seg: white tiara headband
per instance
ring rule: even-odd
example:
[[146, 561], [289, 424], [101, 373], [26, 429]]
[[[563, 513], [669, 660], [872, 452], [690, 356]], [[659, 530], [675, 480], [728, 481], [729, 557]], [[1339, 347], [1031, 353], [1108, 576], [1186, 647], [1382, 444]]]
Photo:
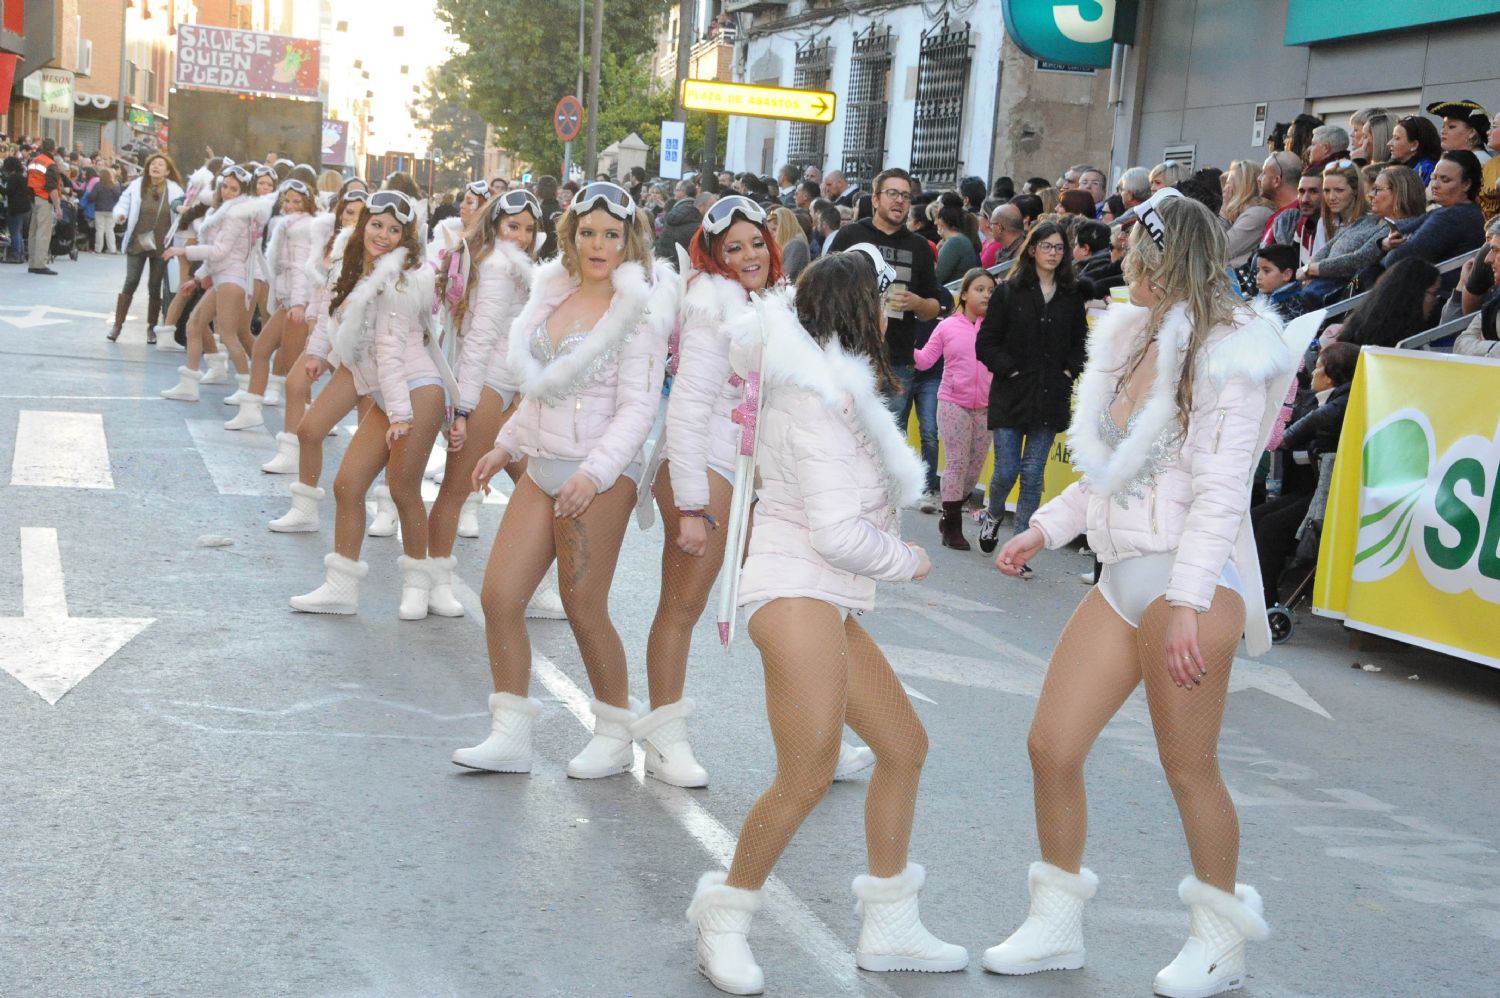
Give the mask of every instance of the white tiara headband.
[[1137, 220], [1144, 225], [1158, 247], [1164, 249], [1165, 235], [1164, 225], [1158, 209], [1169, 199], [1184, 197], [1179, 191], [1172, 187], [1164, 187], [1158, 191], [1149, 199], [1134, 209]]

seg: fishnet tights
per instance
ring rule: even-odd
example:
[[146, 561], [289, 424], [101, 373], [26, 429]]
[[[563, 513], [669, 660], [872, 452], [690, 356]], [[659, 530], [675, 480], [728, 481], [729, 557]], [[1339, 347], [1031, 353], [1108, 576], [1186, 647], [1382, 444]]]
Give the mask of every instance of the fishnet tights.
[[331, 431], [356, 405], [360, 405], [362, 411], [369, 407], [359, 399], [351, 371], [345, 368], [336, 368], [329, 382], [295, 423], [290, 419], [291, 401], [294, 394], [301, 395], [309, 388], [300, 365], [288, 379], [288, 407], [287, 426], [296, 433], [299, 441], [299, 482], [310, 487], [317, 487], [320, 481], [323, 463], [323, 447]]
[[336, 509], [334, 551], [352, 560], [358, 560], [366, 530], [365, 496], [383, 467], [387, 470], [386, 481], [400, 520], [403, 551], [409, 558], [424, 559], [428, 553], [427, 511], [421, 496], [421, 477], [444, 416], [444, 394], [441, 386], [428, 385], [411, 390], [413, 421], [407, 434], [388, 447], [385, 437], [390, 424], [386, 412], [373, 404], [362, 416], [358, 430], [345, 453], [334, 482]]
[[1119, 617], [1097, 589], [1090, 592], [1065, 626], [1050, 662], [1028, 740], [1033, 776], [1037, 831], [1043, 860], [1075, 873], [1082, 862], [1087, 827], [1083, 764], [1098, 734], [1143, 679], [1161, 764], [1176, 799], [1196, 876], [1207, 884], [1234, 892], [1240, 836], [1236, 813], [1218, 767], [1217, 747], [1233, 655], [1244, 628], [1244, 601], [1230, 589], [1218, 588], [1210, 610], [1198, 616], [1198, 642], [1208, 672], [1196, 688], [1177, 688], [1166, 668], [1164, 654], [1170, 609], [1161, 597], [1147, 607], [1138, 630]]
[[837, 608], [823, 600], [782, 597], [757, 610], [749, 625], [750, 636], [762, 654], [768, 715], [777, 752], [777, 774], [770, 788], [753, 805], [742, 827], [727, 884], [744, 889], [759, 889], [799, 827], [826, 793], [837, 765], [843, 725], [846, 721], [874, 751], [877, 760], [868, 788], [864, 813], [869, 870], [876, 877], [893, 877], [905, 868], [917, 792], [928, 738], [901, 684], [883, 654], [852, 615], [842, 622]]
[[524, 610], [555, 557], [562, 601], [596, 699], [614, 706], [628, 708], [628, 675], [624, 647], [609, 617], [609, 593], [627, 522], [634, 508], [636, 491], [633, 481], [622, 475], [611, 488], [597, 495], [582, 514], [574, 519], [555, 517], [553, 500], [524, 473], [516, 483], [490, 553], [481, 593], [490, 663], [496, 690], [526, 697], [531, 669], [531, 651]]
[[216, 352], [209, 349], [213, 344], [215, 336], [221, 341], [237, 372], [249, 373], [248, 357], [240, 338], [240, 330], [245, 330], [248, 336], [249, 316], [242, 289], [232, 284], [214, 286], [201, 298], [190, 314], [188, 326], [186, 366], [191, 369], [197, 368], [204, 352]]
[[[429, 549], [432, 557], [450, 557], [455, 544], [462, 505], [472, 491], [472, 474], [480, 458], [493, 447], [499, 431], [519, 406], [520, 396], [514, 396], [508, 409], [499, 394], [487, 387], [482, 390], [479, 403], [466, 419], [466, 440], [459, 452], [448, 451], [442, 484], [431, 509], [429, 520]], [[506, 469], [513, 481], [517, 478], [516, 463]]]
[[[660, 599], [647, 641], [647, 668], [652, 709], [678, 702], [682, 697], [693, 630], [704, 612], [725, 554], [725, 530], [712, 528], [707, 529], [707, 546], [701, 557], [685, 553], [676, 543], [681, 521], [672, 490], [668, 463], [663, 462], [655, 481], [655, 498], [664, 529]], [[708, 472], [710, 496], [705, 510], [721, 528], [726, 524], [733, 487], [716, 472]]]

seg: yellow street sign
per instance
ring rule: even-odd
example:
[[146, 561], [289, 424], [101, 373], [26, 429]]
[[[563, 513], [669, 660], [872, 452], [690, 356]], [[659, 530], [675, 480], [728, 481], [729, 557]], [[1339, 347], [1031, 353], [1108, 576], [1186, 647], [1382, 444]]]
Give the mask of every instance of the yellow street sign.
[[816, 90], [792, 89], [685, 79], [683, 83], [683, 106], [688, 109], [718, 113], [743, 115], [826, 124], [834, 121], [836, 100], [835, 93]]

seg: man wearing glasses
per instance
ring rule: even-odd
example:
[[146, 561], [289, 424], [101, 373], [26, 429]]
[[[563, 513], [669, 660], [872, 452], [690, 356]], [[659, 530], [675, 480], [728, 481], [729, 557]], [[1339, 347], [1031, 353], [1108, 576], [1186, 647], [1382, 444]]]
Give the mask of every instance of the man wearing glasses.
[[929, 391], [914, 391], [914, 348], [918, 324], [937, 320], [942, 310], [941, 297], [946, 294], [936, 280], [934, 252], [927, 239], [906, 227], [913, 190], [908, 172], [894, 167], [878, 174], [873, 185], [873, 217], [841, 225], [824, 250], [825, 254], [840, 252], [859, 243], [872, 243], [896, 272], [885, 299], [887, 320], [886, 339], [889, 359], [900, 386], [888, 403], [900, 426], [905, 430], [913, 406], [917, 406], [923, 456], [928, 466], [928, 492], [937, 491], [936, 380]]

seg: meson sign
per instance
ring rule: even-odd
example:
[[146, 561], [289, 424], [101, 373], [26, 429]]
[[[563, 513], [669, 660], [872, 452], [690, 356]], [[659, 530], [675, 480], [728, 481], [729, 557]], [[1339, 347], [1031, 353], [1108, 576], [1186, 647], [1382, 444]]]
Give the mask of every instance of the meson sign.
[[213, 27], [184, 24], [178, 27], [175, 84], [180, 87], [275, 94], [297, 97], [318, 98], [319, 43], [315, 40]]

